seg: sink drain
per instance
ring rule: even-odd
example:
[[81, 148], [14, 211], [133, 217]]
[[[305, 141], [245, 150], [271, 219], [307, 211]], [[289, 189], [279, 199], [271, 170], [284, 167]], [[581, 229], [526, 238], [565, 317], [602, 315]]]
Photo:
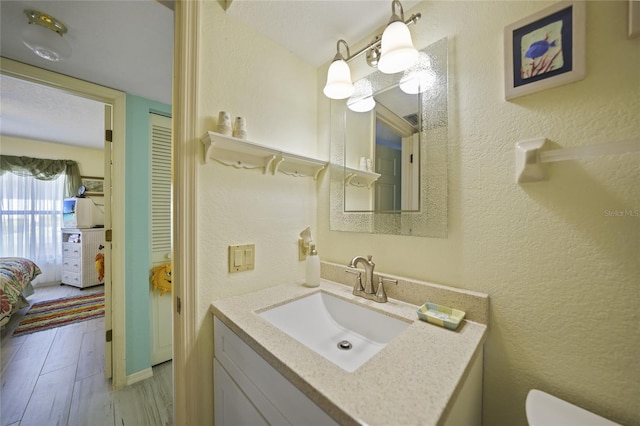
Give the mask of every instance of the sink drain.
[[348, 350], [352, 349], [352, 345], [349, 341], [345, 340], [338, 342], [337, 347], [341, 350]]

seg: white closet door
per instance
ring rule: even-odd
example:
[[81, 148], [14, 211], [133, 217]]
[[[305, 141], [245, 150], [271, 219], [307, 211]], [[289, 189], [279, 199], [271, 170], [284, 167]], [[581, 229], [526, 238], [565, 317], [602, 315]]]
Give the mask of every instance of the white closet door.
[[[171, 261], [171, 213], [171, 118], [155, 114], [150, 114], [151, 156], [151, 259], [154, 266], [166, 263]], [[151, 294], [152, 345], [151, 361], [152, 359], [152, 366], [172, 359], [172, 298], [170, 293], [161, 294], [154, 290]]]

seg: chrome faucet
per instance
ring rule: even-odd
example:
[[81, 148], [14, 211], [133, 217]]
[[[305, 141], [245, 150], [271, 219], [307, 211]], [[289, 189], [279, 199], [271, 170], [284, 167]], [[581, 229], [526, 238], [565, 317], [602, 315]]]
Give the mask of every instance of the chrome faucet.
[[[357, 268], [357, 263], [363, 263], [365, 270], [365, 284], [363, 292], [366, 294], [375, 294], [373, 287], [373, 271], [376, 264], [371, 260], [373, 256], [368, 255], [366, 259], [362, 256], [357, 256], [353, 258], [348, 266], [350, 268]], [[356, 294], [356, 287], [354, 287], [354, 294]]]
[[[370, 254], [366, 259], [362, 256], [357, 256], [353, 258], [345, 272], [356, 275], [356, 278], [352, 293], [357, 296], [361, 297], [381, 303], [387, 302], [387, 296], [384, 290], [384, 283], [392, 283], [397, 285], [397, 280], [386, 278], [379, 276], [379, 281], [377, 289], [374, 292], [373, 283], [373, 274], [375, 263], [371, 261], [372, 257]], [[363, 263], [365, 270], [365, 286], [363, 287], [361, 278], [362, 274], [361, 270], [357, 269], [358, 263]]]

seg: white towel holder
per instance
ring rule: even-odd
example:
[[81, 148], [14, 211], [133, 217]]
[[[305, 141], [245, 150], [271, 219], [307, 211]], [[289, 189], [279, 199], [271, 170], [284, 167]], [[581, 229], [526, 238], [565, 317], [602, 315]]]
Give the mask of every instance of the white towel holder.
[[540, 138], [521, 141], [516, 144], [516, 183], [522, 183], [539, 182], [547, 179], [547, 175], [544, 163], [563, 161], [585, 158], [596, 157], [605, 155], [618, 154], [640, 151], [640, 139], [632, 139], [595, 145], [574, 147], [544, 151], [540, 151], [548, 141], [546, 138]]

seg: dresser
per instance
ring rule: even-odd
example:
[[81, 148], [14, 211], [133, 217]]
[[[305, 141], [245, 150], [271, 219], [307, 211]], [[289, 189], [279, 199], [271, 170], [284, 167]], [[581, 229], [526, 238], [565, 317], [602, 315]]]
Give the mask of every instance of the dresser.
[[62, 284], [83, 288], [102, 284], [104, 280], [99, 280], [95, 264], [96, 264], [95, 257], [104, 245], [104, 228], [88, 228], [84, 229], [76, 228], [62, 228], [62, 243], [63, 261]]

